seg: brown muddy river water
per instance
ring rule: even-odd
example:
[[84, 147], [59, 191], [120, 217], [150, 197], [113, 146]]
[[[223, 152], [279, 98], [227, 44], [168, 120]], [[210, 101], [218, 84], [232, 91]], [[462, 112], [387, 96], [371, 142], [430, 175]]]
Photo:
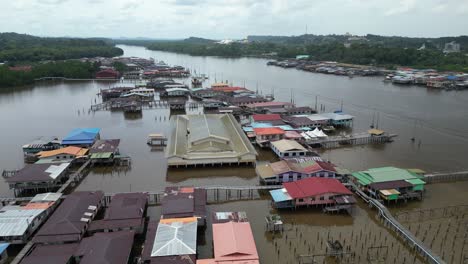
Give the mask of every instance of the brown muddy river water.
[[[439, 91], [416, 86], [399, 86], [382, 82], [382, 77], [346, 77], [303, 72], [298, 70], [266, 66], [266, 60], [253, 58], [230, 59], [211, 57], [200, 57], [146, 50], [142, 47], [122, 46], [126, 56], [152, 57], [172, 65], [181, 65], [209, 75], [211, 79], [203, 85], [222, 80], [254, 90], [258, 87], [263, 94], [274, 92], [277, 101], [290, 101], [292, 89], [296, 104], [314, 106], [318, 94], [318, 106], [323, 105], [327, 111], [339, 110], [343, 100], [343, 111], [356, 116], [353, 131], [360, 132], [369, 129], [374, 111], [379, 113], [379, 128], [398, 135], [394, 142], [386, 145], [363, 146], [325, 151], [322, 155], [338, 165], [353, 171], [374, 167], [391, 165], [408, 168], [418, 168], [428, 171], [447, 171], [468, 169], [468, 91]], [[100, 89], [109, 87], [113, 83], [95, 82], [38, 83], [32, 87], [0, 90], [0, 169], [17, 169], [23, 166], [21, 146], [39, 136], [62, 136], [75, 127], [101, 127], [101, 138], [121, 138], [120, 151], [132, 158], [131, 170], [117, 171], [94, 168], [79, 185], [78, 190], [101, 190], [105, 192], [158, 191], [169, 185], [251, 185], [258, 184], [254, 168], [247, 167], [180, 170], [167, 170], [163, 152], [151, 150], [145, 143], [149, 133], [167, 133], [170, 113], [168, 109], [145, 110], [141, 116], [125, 116], [120, 112], [88, 112], [90, 105], [100, 98], [96, 95]], [[344, 258], [341, 263], [369, 263], [367, 257], [373, 259], [372, 263], [422, 263], [420, 259], [378, 221], [374, 212], [361, 202], [350, 215], [327, 215], [313, 209], [282, 213], [285, 223], [285, 233], [273, 236], [265, 231], [264, 216], [272, 212], [267, 195], [262, 200], [233, 202], [209, 205], [210, 210], [233, 211], [246, 211], [251, 222], [262, 263], [298, 263], [295, 256], [302, 254], [319, 254], [325, 252], [327, 238], [341, 239], [357, 255], [353, 258]], [[401, 220], [415, 232], [418, 227], [417, 236], [452, 263], [459, 263], [466, 255], [462, 237], [468, 226], [468, 211], [466, 215]], [[404, 211], [468, 204], [468, 182], [428, 185], [424, 200], [389, 207], [394, 214]], [[200, 258], [211, 257], [211, 228], [205, 231], [205, 241], [199, 251]], [[4, 181], [0, 178], [0, 196], [13, 196]], [[276, 159], [270, 151], [261, 151], [259, 160], [263, 161]], [[160, 208], [154, 207], [149, 210], [151, 217], [158, 217]], [[336, 263], [333, 259], [317, 258], [318, 263]], [[457, 245], [453, 247], [441, 245], [446, 240]], [[449, 240], [444, 233], [448, 233], [456, 241]], [[410, 137], [416, 137], [415, 143], [411, 143]]]

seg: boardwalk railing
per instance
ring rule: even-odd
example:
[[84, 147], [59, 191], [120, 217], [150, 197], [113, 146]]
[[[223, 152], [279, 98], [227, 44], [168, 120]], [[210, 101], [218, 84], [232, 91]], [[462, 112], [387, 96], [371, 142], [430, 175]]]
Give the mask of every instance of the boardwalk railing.
[[368, 196], [353, 183], [351, 183], [356, 193], [366, 201], [369, 205], [374, 207], [379, 210], [379, 217], [384, 221], [385, 225], [389, 227], [404, 239], [407, 244], [411, 247], [415, 248], [418, 253], [425, 259], [431, 263], [438, 264], [444, 264], [445, 262], [429, 248], [427, 247], [407, 229], [395, 219], [385, 206], [379, 202], [379, 201]]
[[449, 181], [468, 180], [468, 171], [461, 171], [457, 172], [439, 173], [425, 174], [424, 177], [424, 181], [427, 183], [445, 182]]
[[63, 193], [69, 186], [73, 186], [74, 184], [78, 182], [84, 177], [86, 168], [91, 165], [91, 159], [89, 159], [75, 172], [71, 175], [70, 176], [68, 180], [63, 184], [57, 192], [58, 193]]
[[378, 143], [384, 143], [391, 142], [393, 138], [398, 136], [395, 134], [386, 134], [379, 136], [372, 135], [366, 132], [361, 132], [363, 133], [358, 133], [346, 136], [337, 136], [329, 137], [324, 139], [314, 140], [307, 141], [307, 144], [311, 145], [315, 145], [320, 144], [322, 148], [328, 149], [333, 148], [343, 147], [351, 145], [360, 145]]

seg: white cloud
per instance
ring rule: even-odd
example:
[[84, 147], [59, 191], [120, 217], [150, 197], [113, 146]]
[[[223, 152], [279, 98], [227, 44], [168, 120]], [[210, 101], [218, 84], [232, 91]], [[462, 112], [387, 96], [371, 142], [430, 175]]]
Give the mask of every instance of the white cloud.
[[52, 36], [115, 37], [123, 36], [130, 37], [178, 38], [192, 36], [198, 36], [212, 38], [239, 38], [254, 34], [289, 35], [303, 34], [307, 24], [309, 33], [320, 34], [329, 34], [350, 32], [354, 34], [366, 34], [432, 36], [465, 34], [468, 27], [468, 4], [466, 0], [309, 0], [158, 0], [0, 0], [1, 11], [0, 16], [0, 31], [12, 31], [31, 34]]
[[401, 0], [397, 2], [394, 2], [394, 7], [390, 8], [389, 10], [385, 12], [385, 15], [388, 16], [403, 14], [411, 11], [415, 9], [417, 2], [417, 0]]

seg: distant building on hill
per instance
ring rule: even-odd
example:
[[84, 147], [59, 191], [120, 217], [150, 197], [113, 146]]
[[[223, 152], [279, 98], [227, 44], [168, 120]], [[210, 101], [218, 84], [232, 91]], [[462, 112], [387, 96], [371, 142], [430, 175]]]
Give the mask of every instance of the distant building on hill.
[[456, 41], [451, 41], [453, 42], [445, 43], [443, 52], [446, 53], [460, 52], [460, 44], [455, 42]]

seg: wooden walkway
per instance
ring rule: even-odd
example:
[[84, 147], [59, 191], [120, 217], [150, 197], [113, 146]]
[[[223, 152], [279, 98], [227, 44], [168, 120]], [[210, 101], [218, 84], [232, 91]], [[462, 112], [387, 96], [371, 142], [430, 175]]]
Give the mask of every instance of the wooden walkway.
[[89, 167], [92, 163], [92, 161], [93, 160], [89, 159], [75, 172], [71, 175], [70, 176], [68, 180], [63, 184], [57, 192], [58, 193], [64, 193], [64, 192], [68, 187], [72, 187], [82, 179], [85, 175], [85, 169]]
[[370, 197], [362, 191], [353, 183], [351, 183], [356, 194], [358, 195], [372, 207], [377, 208], [379, 212], [378, 217], [383, 221], [385, 226], [389, 228], [402, 238], [410, 247], [415, 249], [425, 260], [432, 264], [446, 264], [443, 260], [429, 248], [424, 245], [424, 243], [417, 238], [406, 228], [402, 224], [397, 221], [384, 205], [377, 200]]
[[425, 174], [424, 176], [424, 180], [426, 183], [430, 183], [445, 182], [451, 181], [468, 180], [468, 171], [460, 171], [458, 172], [439, 173]]
[[[143, 110], [158, 109], [164, 109], [171, 108], [176, 109], [174, 108], [180, 109], [191, 108], [189, 109], [198, 108], [202, 108], [203, 106], [204, 105], [197, 102], [188, 101], [182, 104], [178, 107], [171, 103], [171, 101], [163, 100], [154, 100], [152, 101], [146, 102], [142, 102], [142, 106], [141, 104]], [[104, 102], [102, 103], [91, 105], [90, 111], [108, 111], [112, 109], [110, 102]]]
[[395, 134], [385, 134], [381, 136], [374, 136], [366, 132], [358, 133], [347, 136], [336, 136], [328, 137], [325, 139], [313, 140], [307, 141], [307, 144], [312, 146], [316, 145], [320, 145], [321, 148], [329, 149], [357, 145], [374, 144], [381, 143], [385, 143], [392, 142], [393, 138], [398, 136]]

